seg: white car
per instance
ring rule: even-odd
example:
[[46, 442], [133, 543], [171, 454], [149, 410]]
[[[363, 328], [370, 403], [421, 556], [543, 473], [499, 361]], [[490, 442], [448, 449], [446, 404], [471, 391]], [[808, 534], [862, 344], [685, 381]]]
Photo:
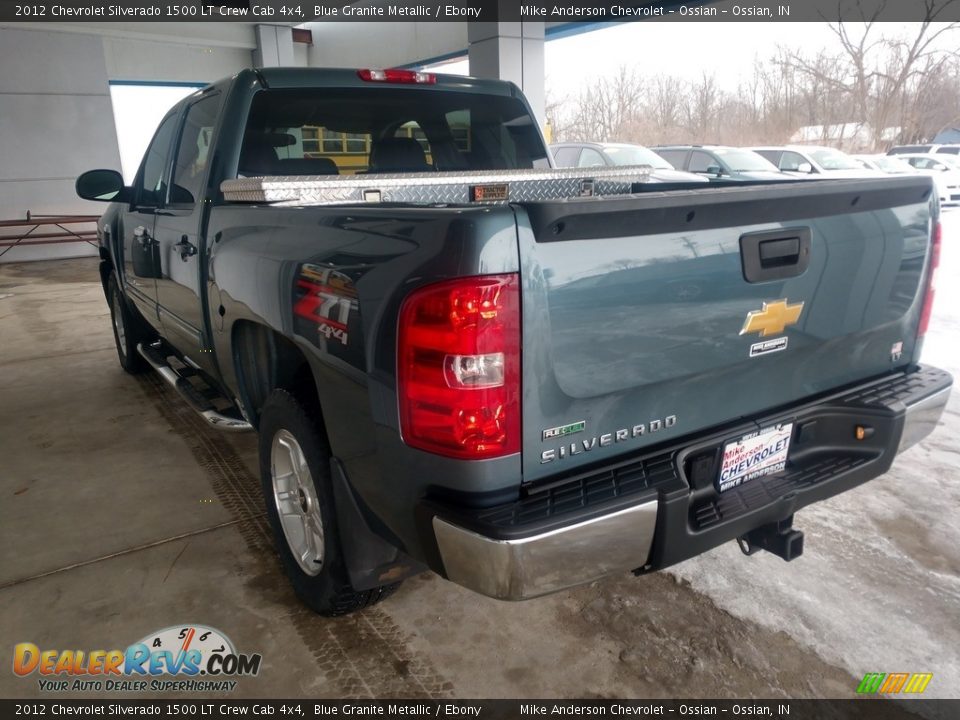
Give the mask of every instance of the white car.
[[820, 175], [831, 178], [856, 178], [877, 177], [883, 175], [883, 171], [867, 169], [847, 154], [830, 147], [793, 145], [777, 147], [753, 147], [749, 149], [759, 154], [777, 166], [782, 172], [802, 176]]
[[904, 160], [921, 173], [927, 174], [933, 177], [942, 205], [955, 205], [960, 203], [960, 162], [952, 156], [913, 153], [909, 154], [898, 154], [896, 157]]
[[649, 165], [652, 169], [650, 179], [655, 182], [677, 183], [690, 182], [709, 182], [708, 179], [694, 173], [680, 171], [655, 152], [642, 145], [619, 143], [566, 142], [549, 145], [556, 167], [600, 167]]
[[864, 154], [850, 155], [866, 169], [877, 170], [889, 174], [917, 174], [919, 171], [907, 162], [899, 157], [879, 154], [870, 155]]

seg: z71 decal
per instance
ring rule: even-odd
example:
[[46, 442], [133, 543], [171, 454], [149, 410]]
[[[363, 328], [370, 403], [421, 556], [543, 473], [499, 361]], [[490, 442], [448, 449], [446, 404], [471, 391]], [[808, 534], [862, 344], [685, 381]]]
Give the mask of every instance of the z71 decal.
[[295, 317], [308, 321], [313, 327], [312, 332], [305, 332], [298, 326], [299, 333], [316, 343], [321, 337], [329, 343], [337, 343], [346, 347], [350, 341], [350, 326], [358, 311], [357, 292], [350, 277], [336, 270], [306, 263], [301, 266], [295, 285], [293, 310]]

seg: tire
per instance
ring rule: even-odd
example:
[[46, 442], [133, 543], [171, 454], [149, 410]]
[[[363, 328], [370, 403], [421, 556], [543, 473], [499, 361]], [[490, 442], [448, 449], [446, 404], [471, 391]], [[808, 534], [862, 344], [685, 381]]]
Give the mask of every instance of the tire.
[[259, 432], [260, 473], [267, 512], [281, 563], [298, 597], [315, 612], [327, 616], [344, 615], [367, 607], [390, 595], [400, 583], [357, 592], [351, 585], [338, 533], [329, 466], [330, 452], [324, 434], [302, 404], [286, 390], [275, 390], [269, 397], [261, 413]]
[[139, 374], [145, 371], [149, 366], [142, 356], [137, 352], [137, 345], [142, 342], [149, 342], [153, 335], [145, 322], [136, 312], [131, 309], [120, 291], [116, 277], [112, 272], [108, 279], [107, 290], [107, 297], [111, 315], [111, 322], [120, 365], [127, 372], [131, 374]]

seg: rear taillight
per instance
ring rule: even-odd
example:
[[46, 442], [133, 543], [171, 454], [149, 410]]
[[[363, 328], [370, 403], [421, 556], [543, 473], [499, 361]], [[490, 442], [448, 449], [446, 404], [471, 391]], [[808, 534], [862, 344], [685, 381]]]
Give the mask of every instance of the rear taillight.
[[520, 303], [519, 280], [516, 274], [471, 277], [429, 285], [410, 294], [401, 307], [398, 334], [398, 390], [401, 432], [406, 445], [454, 458], [481, 459], [503, 456], [520, 451]]
[[373, 82], [395, 83], [406, 84], [436, 84], [436, 74], [402, 69], [362, 69], [357, 71], [358, 76], [364, 81]]
[[936, 272], [939, 265], [942, 239], [942, 225], [938, 222], [934, 225], [930, 253], [930, 261], [927, 279], [927, 284], [920, 319], [918, 331], [918, 338], [924, 337], [928, 329], [935, 293], [935, 284]]

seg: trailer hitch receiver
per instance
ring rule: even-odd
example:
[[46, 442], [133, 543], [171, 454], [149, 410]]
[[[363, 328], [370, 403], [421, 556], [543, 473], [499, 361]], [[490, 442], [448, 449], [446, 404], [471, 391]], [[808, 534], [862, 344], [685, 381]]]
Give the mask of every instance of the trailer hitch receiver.
[[762, 526], [750, 531], [745, 535], [737, 538], [738, 545], [743, 553], [749, 556], [760, 550], [765, 550], [778, 556], [788, 562], [803, 554], [803, 532], [792, 528], [793, 514], [784, 520]]

